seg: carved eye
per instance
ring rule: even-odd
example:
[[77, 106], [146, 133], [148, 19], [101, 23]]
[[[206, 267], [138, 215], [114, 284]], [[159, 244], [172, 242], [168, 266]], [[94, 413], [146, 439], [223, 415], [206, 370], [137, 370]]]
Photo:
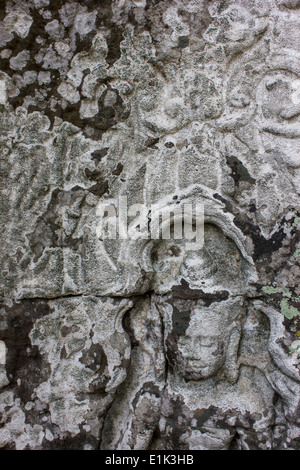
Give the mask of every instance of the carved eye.
[[286, 88], [288, 85], [287, 81], [284, 78], [282, 79], [278, 77], [270, 78], [266, 81], [265, 86], [268, 91], [271, 91], [278, 88], [278, 87], [282, 87]]

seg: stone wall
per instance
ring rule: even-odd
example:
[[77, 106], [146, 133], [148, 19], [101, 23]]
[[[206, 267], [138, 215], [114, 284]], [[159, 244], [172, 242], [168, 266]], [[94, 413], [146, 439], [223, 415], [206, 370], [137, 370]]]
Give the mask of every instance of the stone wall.
[[[4, 0], [0, 8], [1, 267], [0, 318], [0, 449], [160, 449], [164, 450], [251, 449], [300, 449], [300, 90], [300, 0]], [[173, 236], [184, 208], [194, 208], [190, 215], [194, 234], [198, 233], [195, 205], [204, 207], [203, 244], [189, 249], [187, 237]], [[160, 210], [171, 214], [170, 236], [152, 236], [149, 227]]]

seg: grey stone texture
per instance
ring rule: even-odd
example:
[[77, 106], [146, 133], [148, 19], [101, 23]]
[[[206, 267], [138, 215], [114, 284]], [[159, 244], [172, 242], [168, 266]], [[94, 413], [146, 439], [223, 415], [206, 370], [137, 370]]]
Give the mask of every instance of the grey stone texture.
[[[1, 151], [0, 390], [0, 448], [4, 450], [74, 449], [239, 450], [300, 450], [300, 16], [300, 0], [4, 0], [0, 8], [0, 147]], [[99, 236], [100, 207], [122, 202], [166, 209], [199, 203], [204, 205], [204, 247], [188, 251], [185, 239], [111, 238]], [[153, 210], [145, 215], [150, 222]]]

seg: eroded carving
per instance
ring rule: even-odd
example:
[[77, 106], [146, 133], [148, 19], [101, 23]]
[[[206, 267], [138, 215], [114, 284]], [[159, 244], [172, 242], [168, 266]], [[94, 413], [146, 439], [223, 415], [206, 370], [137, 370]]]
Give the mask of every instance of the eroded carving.
[[[0, 132], [1, 154], [1, 255], [0, 380], [0, 448], [9, 449], [109, 448], [120, 449], [299, 449], [300, 264], [299, 148], [300, 134], [299, 0], [160, 1], [52, 2], [45, 0], [6, 0], [0, 8]], [[144, 204], [148, 225], [159, 210], [178, 207], [173, 223], [185, 204], [205, 204], [205, 243], [202, 249], [188, 251], [185, 239], [104, 239], [98, 236], [99, 204], [114, 203], [126, 195], [128, 205]]]

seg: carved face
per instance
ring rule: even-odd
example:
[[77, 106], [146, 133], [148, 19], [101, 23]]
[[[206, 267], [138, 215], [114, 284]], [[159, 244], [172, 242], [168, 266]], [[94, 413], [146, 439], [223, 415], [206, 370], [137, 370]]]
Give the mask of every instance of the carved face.
[[210, 377], [216, 373], [224, 363], [228, 340], [228, 331], [221, 334], [220, 329], [220, 315], [219, 313], [211, 315], [210, 309], [205, 309], [195, 306], [188, 328], [185, 335], [179, 337], [177, 343], [179, 352], [184, 359], [185, 366], [184, 370], [179, 370], [186, 378], [190, 378], [196, 380]]
[[184, 358], [185, 364], [184, 370], [179, 366], [179, 372], [187, 379], [198, 380], [208, 378], [215, 374], [225, 362], [225, 348], [224, 341], [219, 339], [219, 335], [200, 335], [198, 336], [191, 334], [179, 338], [178, 343], [178, 349]]

